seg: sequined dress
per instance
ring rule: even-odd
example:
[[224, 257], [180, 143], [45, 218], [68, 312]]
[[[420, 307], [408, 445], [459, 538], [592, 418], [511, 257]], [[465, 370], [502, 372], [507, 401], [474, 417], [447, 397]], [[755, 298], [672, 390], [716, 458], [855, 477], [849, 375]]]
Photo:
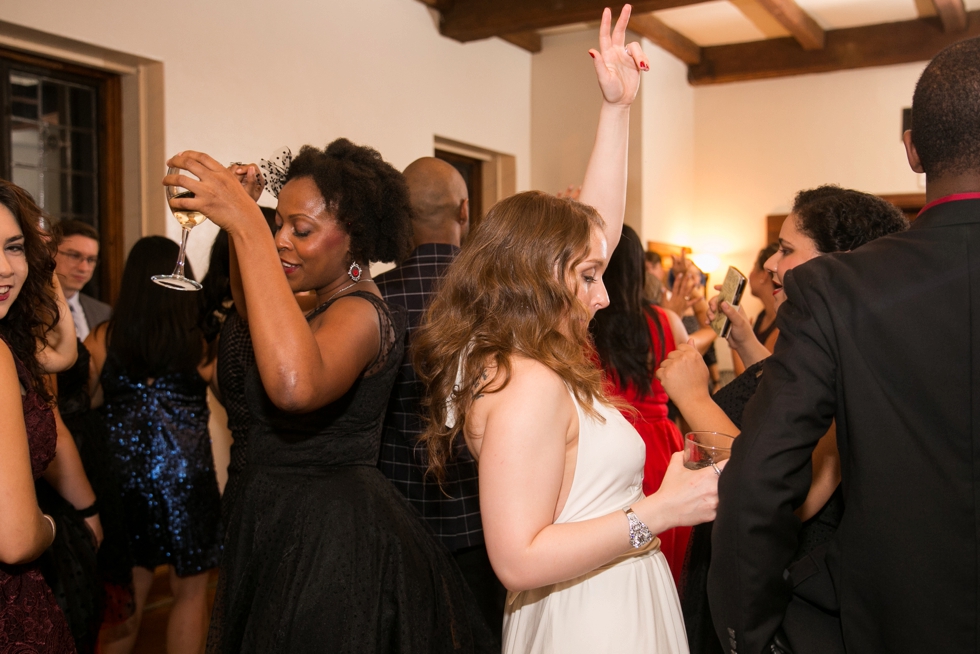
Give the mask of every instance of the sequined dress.
[[149, 382], [130, 379], [110, 353], [103, 368], [101, 380], [105, 398], [104, 413], [110, 434], [109, 444], [119, 473], [122, 499], [135, 564], [150, 569], [165, 564], [173, 566], [178, 576], [193, 575], [216, 567], [220, 558], [222, 534], [219, 495], [208, 428], [209, 411], [206, 399], [207, 386], [195, 370], [165, 374]]
[[[13, 652], [19, 654], [47, 653], [58, 654], [74, 654], [76, 650], [72, 636], [65, 618], [37, 565], [33, 562], [22, 566], [0, 564], [0, 652]], [[27, 392], [23, 395], [22, 404], [28, 440], [33, 477], [37, 481], [55, 455], [57, 436], [53, 413], [38, 393], [33, 390], [26, 368], [15, 358], [18, 378]]]
[[[377, 359], [339, 400], [307, 414], [290, 414], [277, 409], [265, 392], [255, 365], [246, 376], [246, 395], [254, 420], [249, 436], [248, 457], [239, 499], [231, 514], [208, 641], [208, 652], [380, 652], [405, 653], [486, 652], [499, 651], [499, 641], [491, 634], [456, 565], [407, 502], [376, 467], [387, 400], [404, 353], [404, 315], [392, 312], [372, 293], [354, 292], [375, 306], [381, 325], [382, 347]], [[310, 315], [311, 319], [332, 305], [327, 302]]]

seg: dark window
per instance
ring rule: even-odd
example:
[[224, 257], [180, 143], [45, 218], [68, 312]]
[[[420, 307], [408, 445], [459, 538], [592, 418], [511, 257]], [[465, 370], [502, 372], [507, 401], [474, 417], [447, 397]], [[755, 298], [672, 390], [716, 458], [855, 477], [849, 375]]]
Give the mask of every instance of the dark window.
[[111, 301], [121, 263], [121, 252], [116, 242], [121, 240], [121, 205], [118, 76], [14, 51], [0, 50], [0, 175], [27, 190], [53, 223], [65, 219], [77, 219], [92, 225], [101, 235], [100, 271], [85, 289], [87, 293]]

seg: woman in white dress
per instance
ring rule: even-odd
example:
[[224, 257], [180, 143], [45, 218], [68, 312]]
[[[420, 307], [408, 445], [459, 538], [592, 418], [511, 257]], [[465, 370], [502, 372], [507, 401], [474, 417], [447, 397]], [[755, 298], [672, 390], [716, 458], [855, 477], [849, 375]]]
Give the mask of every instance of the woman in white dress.
[[414, 341], [416, 366], [428, 388], [429, 429], [425, 434], [431, 469], [437, 476], [462, 436], [479, 464], [481, 509], [488, 554], [500, 581], [509, 589], [503, 632], [504, 653], [687, 652], [686, 637], [673, 579], [654, 535], [669, 528], [712, 520], [717, 502], [717, 470], [687, 471], [676, 454], [657, 493], [644, 498], [641, 488], [645, 452], [643, 440], [602, 393], [602, 375], [586, 329], [591, 316], [609, 302], [600, 276], [620, 237], [624, 217], [629, 109], [648, 63], [638, 43], [624, 44], [630, 8], [627, 4], [613, 31], [609, 9], [603, 13], [599, 50], [591, 50], [604, 99], [596, 140], [578, 202], [529, 191], [498, 203], [476, 229], [446, 277]]

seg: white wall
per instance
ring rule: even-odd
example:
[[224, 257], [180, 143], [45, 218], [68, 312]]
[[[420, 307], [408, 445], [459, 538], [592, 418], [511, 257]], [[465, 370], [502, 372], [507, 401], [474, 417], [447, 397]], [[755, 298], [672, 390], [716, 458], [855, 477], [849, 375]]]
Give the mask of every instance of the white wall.
[[690, 245], [720, 255], [724, 266], [735, 265], [747, 273], [759, 249], [765, 245], [765, 218], [767, 214], [788, 212], [796, 191], [830, 183], [877, 194], [924, 193], [923, 180], [909, 169], [901, 140], [902, 108], [910, 106], [914, 86], [927, 62], [703, 87], [694, 90], [695, 118], [695, 220]]
[[[280, 2], [229, 0], [151, 2], [147, 0], [91, 0], [83, 3], [60, 0], [4, 0], [0, 6], [0, 20], [164, 62], [167, 152], [200, 149], [223, 161], [254, 161], [287, 144], [296, 151], [304, 142], [322, 147], [340, 135], [374, 147], [399, 170], [419, 156], [432, 155], [435, 134], [517, 157], [518, 189], [527, 189], [530, 181], [530, 53], [496, 39], [462, 45], [439, 35], [431, 12], [421, 3], [408, 0], [287, 0]], [[196, 271], [203, 272], [215, 227], [208, 223], [192, 233], [190, 251]], [[170, 220], [170, 235], [176, 238], [180, 228]]]
[[641, 88], [642, 100], [642, 155], [643, 217], [641, 238], [644, 243], [649, 240], [683, 245], [689, 243], [693, 234], [695, 165], [694, 147], [695, 131], [694, 89], [687, 84], [687, 66], [644, 38], [642, 44], [650, 62], [650, 71], [644, 75]]

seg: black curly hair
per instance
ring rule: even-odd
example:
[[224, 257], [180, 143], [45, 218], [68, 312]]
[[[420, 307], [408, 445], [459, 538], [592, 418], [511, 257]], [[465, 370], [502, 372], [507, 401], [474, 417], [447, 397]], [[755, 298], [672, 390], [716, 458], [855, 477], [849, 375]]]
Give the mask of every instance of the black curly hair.
[[951, 45], [938, 54], [928, 65], [918, 81], [913, 95], [911, 128], [912, 140], [924, 170], [930, 176], [957, 174], [980, 169], [980, 38], [972, 38]]
[[412, 212], [407, 185], [401, 173], [385, 161], [377, 151], [368, 147], [358, 146], [343, 138], [334, 141], [322, 151], [311, 146], [304, 146], [291, 164], [285, 181], [308, 176], [315, 182], [329, 209], [336, 217], [342, 228], [350, 235], [351, 255], [360, 263], [402, 261], [411, 250], [411, 224]]
[[27, 192], [9, 181], [0, 179], [0, 203], [12, 214], [19, 225], [24, 236], [24, 248], [29, 273], [17, 298], [5, 316], [0, 322], [0, 334], [16, 357], [27, 369], [33, 389], [47, 401], [52, 399], [44, 381], [45, 373], [36, 355], [47, 344], [46, 334], [55, 328], [59, 318], [59, 311], [52, 282], [55, 265], [52, 249], [42, 236], [40, 223], [43, 213]]
[[813, 189], [799, 192], [795, 198], [792, 213], [796, 215], [800, 231], [813, 240], [818, 251], [822, 253], [840, 252], [853, 250], [870, 241], [885, 235], [906, 230], [909, 226], [907, 218], [897, 207], [877, 196], [833, 185], [826, 185]]

